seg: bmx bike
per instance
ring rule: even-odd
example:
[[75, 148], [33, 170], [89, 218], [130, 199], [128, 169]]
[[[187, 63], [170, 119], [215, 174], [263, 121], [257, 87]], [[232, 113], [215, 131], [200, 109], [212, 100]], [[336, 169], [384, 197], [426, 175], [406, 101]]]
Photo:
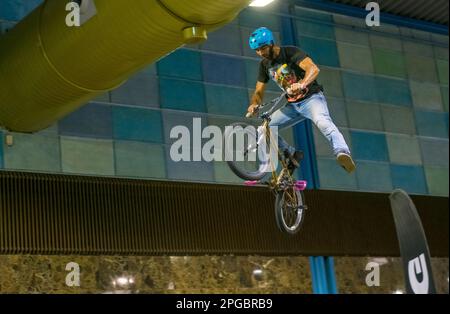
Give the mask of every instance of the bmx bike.
[[[288, 167], [289, 160], [278, 150], [278, 140], [274, 135], [269, 126], [271, 114], [286, 104], [285, 100], [286, 93], [284, 93], [267, 103], [262, 104], [257, 107], [257, 113], [262, 122], [257, 129], [250, 124], [242, 122], [236, 122], [226, 129], [224, 133], [225, 148], [228, 153], [232, 154], [232, 158], [226, 158], [229, 167], [237, 176], [245, 180], [245, 185], [250, 186], [261, 184], [267, 185], [271, 191], [275, 194], [275, 215], [278, 228], [283, 232], [290, 234], [294, 234], [299, 231], [304, 219], [304, 215], [307, 208], [303, 191], [306, 188], [307, 182], [303, 180], [298, 180], [294, 179]], [[234, 138], [244, 138], [242, 145], [235, 145]], [[253, 116], [248, 113], [246, 118]]]

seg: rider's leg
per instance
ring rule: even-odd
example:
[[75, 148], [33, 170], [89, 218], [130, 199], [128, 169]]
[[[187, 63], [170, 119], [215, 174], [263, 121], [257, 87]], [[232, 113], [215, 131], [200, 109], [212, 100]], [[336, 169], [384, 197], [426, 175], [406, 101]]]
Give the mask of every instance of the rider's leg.
[[349, 173], [355, 170], [355, 164], [351, 157], [350, 151], [343, 136], [333, 122], [329, 114], [326, 100], [322, 92], [314, 95], [302, 102], [298, 108], [299, 112], [308, 119], [311, 119], [321, 132], [328, 140], [331, 144], [338, 163]]
[[[269, 126], [274, 135], [275, 127], [277, 128], [277, 134], [281, 130], [297, 123], [299, 120], [304, 119], [289, 103], [287, 105], [278, 110], [271, 115], [271, 120]], [[291, 155], [295, 153], [295, 148], [291, 146], [278, 134], [278, 146], [281, 152], [287, 151]]]
[[340, 153], [345, 153], [350, 155], [350, 151], [346, 143], [344, 138], [341, 133], [333, 122], [329, 114], [326, 100], [323, 93], [318, 93], [305, 100], [299, 107], [299, 111], [302, 115], [311, 120], [318, 128], [321, 132], [328, 140], [332, 146], [334, 155], [336, 156]]

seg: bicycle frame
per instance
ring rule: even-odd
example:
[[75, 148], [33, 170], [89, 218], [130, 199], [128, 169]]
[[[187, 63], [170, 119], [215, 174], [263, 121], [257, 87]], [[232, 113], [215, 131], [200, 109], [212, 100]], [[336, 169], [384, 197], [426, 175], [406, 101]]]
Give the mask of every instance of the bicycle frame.
[[270, 149], [274, 148], [277, 152], [278, 160], [282, 163], [282, 168], [281, 172], [277, 176], [276, 170], [273, 164], [272, 158], [269, 157], [269, 161], [271, 165], [272, 180], [268, 183], [272, 190], [280, 190], [286, 188], [287, 182], [283, 179], [287, 177], [292, 180], [292, 176], [290, 175], [285, 161], [278, 148], [278, 139], [273, 139], [272, 133], [270, 129], [269, 124], [271, 120], [270, 118], [273, 113], [274, 112], [282, 107], [278, 105], [282, 102], [287, 100], [285, 99], [286, 93], [284, 92], [278, 97], [274, 99], [267, 103], [258, 106], [258, 110], [265, 107], [270, 106], [269, 110], [262, 113], [259, 116], [263, 121], [262, 125], [258, 128], [258, 132], [261, 128], [263, 131], [263, 136], [257, 139], [258, 144], [269, 136]]

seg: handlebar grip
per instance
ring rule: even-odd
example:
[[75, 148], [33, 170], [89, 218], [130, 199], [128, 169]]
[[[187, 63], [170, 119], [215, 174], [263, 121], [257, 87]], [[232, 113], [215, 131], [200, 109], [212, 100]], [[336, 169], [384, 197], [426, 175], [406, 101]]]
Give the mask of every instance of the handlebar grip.
[[253, 113], [247, 112], [245, 116], [246, 118], [250, 118], [254, 116], [260, 109], [262, 106], [263, 105], [258, 105], [254, 111]]

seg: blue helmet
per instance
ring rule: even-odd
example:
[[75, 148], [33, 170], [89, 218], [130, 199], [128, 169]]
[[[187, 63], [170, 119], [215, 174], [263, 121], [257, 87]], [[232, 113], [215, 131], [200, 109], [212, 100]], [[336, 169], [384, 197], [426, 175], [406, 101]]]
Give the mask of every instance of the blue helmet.
[[268, 28], [264, 27], [257, 28], [250, 36], [249, 40], [249, 44], [251, 49], [255, 50], [265, 45], [275, 44], [274, 43], [274, 39], [273, 34]]

